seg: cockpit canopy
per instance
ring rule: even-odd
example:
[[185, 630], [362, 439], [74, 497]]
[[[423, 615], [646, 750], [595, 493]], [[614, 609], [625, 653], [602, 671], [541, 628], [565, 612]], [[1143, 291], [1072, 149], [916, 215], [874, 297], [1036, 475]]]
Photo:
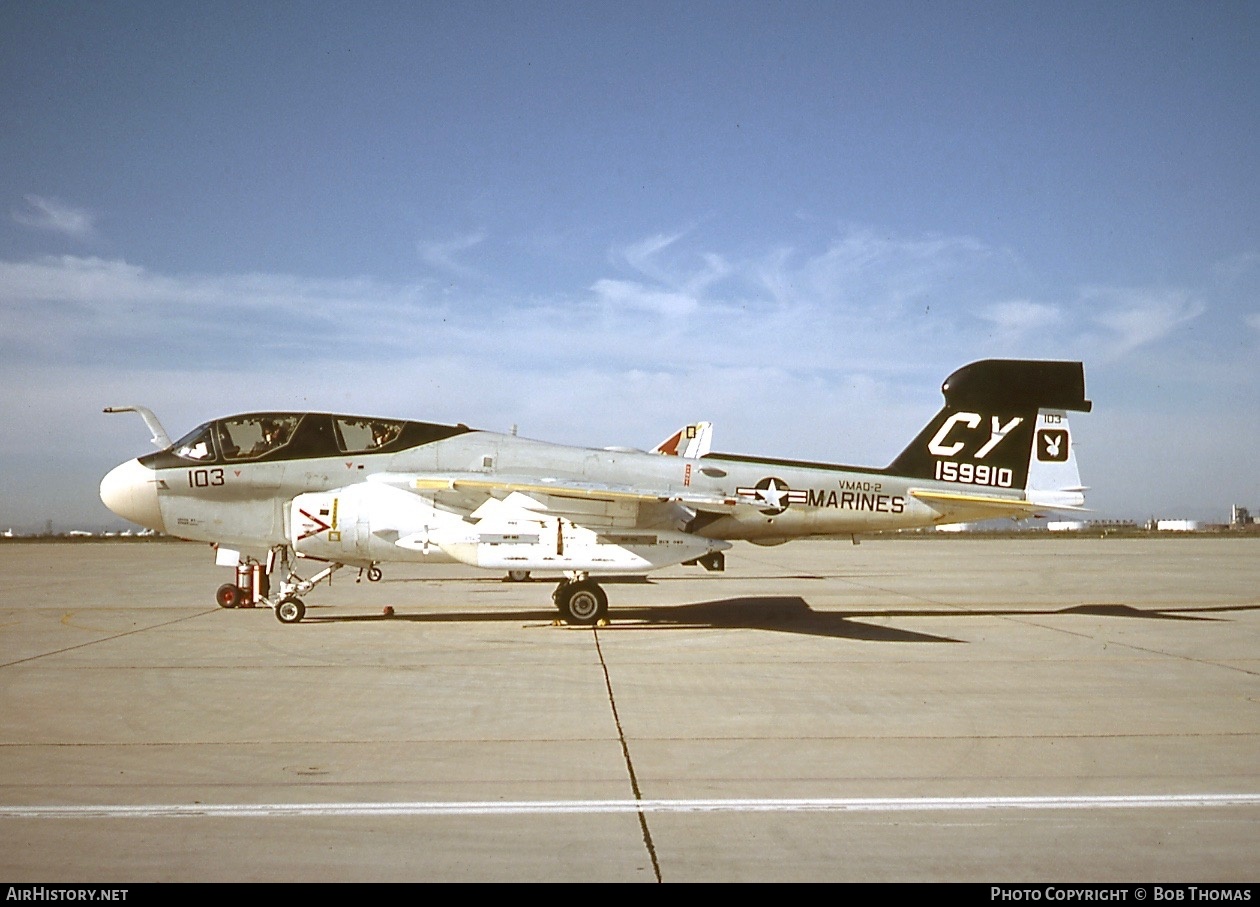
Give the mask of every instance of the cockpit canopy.
[[319, 413], [270, 412], [232, 416], [202, 424], [174, 443], [168, 450], [149, 456], [163, 459], [154, 466], [175, 466], [181, 461], [201, 464], [294, 459], [397, 451], [439, 440], [468, 431], [468, 427]]

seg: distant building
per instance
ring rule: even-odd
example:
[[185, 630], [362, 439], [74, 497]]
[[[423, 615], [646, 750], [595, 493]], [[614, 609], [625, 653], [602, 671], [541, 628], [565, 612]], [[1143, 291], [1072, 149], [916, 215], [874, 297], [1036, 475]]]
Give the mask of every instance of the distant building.
[[1250, 526], [1260, 521], [1260, 519], [1251, 516], [1249, 509], [1240, 505], [1233, 505], [1231, 509], [1231, 515], [1230, 524], [1231, 528], [1242, 528]]
[[1203, 524], [1199, 521], [1191, 520], [1156, 520], [1154, 528], [1158, 531], [1170, 531], [1193, 532], [1199, 531], [1203, 528]]
[[1096, 531], [1109, 532], [1119, 530], [1131, 530], [1137, 528], [1137, 524], [1130, 520], [1061, 520], [1059, 521], [1048, 521], [1045, 528], [1049, 531], [1065, 532], [1078, 531]]

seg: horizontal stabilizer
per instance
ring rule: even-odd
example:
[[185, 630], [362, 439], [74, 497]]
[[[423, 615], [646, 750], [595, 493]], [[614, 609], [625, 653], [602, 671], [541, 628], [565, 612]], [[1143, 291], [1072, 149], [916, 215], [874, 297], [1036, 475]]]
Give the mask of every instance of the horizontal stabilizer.
[[1047, 509], [1077, 512], [1089, 512], [1085, 508], [1066, 504], [993, 495], [988, 495], [920, 489], [910, 489], [911, 495], [954, 521], [977, 520], [1001, 518], [1025, 518]]

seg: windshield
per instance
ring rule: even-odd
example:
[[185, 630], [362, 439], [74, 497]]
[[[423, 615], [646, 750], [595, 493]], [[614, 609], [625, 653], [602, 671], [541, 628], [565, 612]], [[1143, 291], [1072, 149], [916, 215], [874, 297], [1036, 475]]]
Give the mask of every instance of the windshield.
[[173, 452], [178, 456], [185, 459], [196, 461], [206, 461], [215, 459], [213, 436], [210, 424], [203, 424], [176, 442], [172, 447]]

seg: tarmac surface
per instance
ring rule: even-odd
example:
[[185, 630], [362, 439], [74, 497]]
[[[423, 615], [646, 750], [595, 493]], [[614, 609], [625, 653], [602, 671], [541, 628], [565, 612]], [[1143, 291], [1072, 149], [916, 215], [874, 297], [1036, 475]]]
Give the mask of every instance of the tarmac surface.
[[554, 626], [550, 581], [513, 582], [458, 566], [387, 567], [381, 583], [357, 582], [349, 568], [306, 597], [307, 620], [284, 626], [266, 609], [224, 611], [213, 604], [214, 589], [231, 577], [205, 545], [155, 542], [0, 544], [0, 878], [9, 882], [283, 881], [669, 881], [1257, 882], [1260, 878], [1260, 538], [1174, 538], [883, 539], [734, 548], [723, 575], [682, 567], [608, 585], [612, 625], [597, 629]]

